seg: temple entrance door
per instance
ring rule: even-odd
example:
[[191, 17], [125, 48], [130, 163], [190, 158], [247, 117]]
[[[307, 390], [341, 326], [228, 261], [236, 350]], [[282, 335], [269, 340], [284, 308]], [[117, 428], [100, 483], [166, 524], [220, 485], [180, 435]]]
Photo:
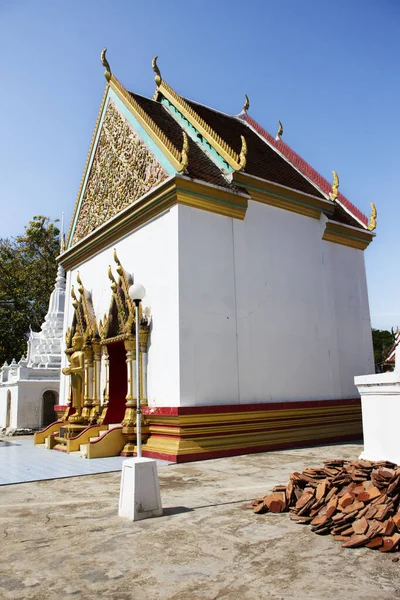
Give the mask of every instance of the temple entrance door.
[[7, 398], [6, 417], [6, 428], [8, 428], [10, 427], [11, 419], [11, 392], [9, 389], [7, 392]]
[[109, 403], [104, 424], [120, 423], [124, 419], [127, 389], [127, 375], [126, 352], [123, 341], [112, 343], [108, 345], [109, 361]]
[[58, 395], [55, 391], [47, 391], [43, 393], [42, 402], [42, 427], [46, 427], [51, 424], [57, 419], [55, 414], [54, 407], [57, 403]]

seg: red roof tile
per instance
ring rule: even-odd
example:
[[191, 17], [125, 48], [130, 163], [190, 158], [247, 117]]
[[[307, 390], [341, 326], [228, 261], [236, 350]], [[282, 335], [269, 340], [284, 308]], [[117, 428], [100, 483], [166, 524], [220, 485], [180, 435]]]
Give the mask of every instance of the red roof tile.
[[[245, 122], [251, 127], [272, 146], [306, 177], [324, 193], [329, 196], [331, 189], [331, 184], [284, 142], [281, 140], [276, 140], [250, 116], [247, 113], [244, 118]], [[339, 191], [337, 201], [344, 207], [357, 219], [367, 227], [369, 221], [367, 216], [365, 215], [356, 207]]]

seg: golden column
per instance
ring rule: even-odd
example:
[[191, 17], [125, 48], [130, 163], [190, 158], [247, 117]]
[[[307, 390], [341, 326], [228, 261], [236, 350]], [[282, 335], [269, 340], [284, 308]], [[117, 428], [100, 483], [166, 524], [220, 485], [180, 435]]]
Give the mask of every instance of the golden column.
[[85, 424], [89, 421], [93, 402], [93, 349], [89, 346], [84, 346], [84, 364], [85, 376], [84, 399], [82, 415]]
[[136, 408], [135, 385], [135, 365], [136, 359], [135, 338], [124, 339], [124, 343], [126, 352], [127, 374], [127, 384], [126, 407], [124, 418], [122, 422], [123, 427], [122, 432], [127, 441], [121, 453], [124, 456], [133, 456], [135, 449], [135, 430]]
[[141, 376], [140, 380], [141, 386], [141, 405], [146, 407], [148, 403], [147, 386], [147, 375], [148, 347], [149, 327], [141, 324], [140, 329], [140, 334], [139, 338], [140, 342], [140, 364]]
[[99, 340], [92, 341], [92, 346], [94, 354], [93, 382], [93, 393], [92, 400], [93, 398], [92, 408], [90, 414], [90, 422], [96, 423], [100, 414], [101, 409], [100, 402], [101, 395], [100, 386], [101, 362], [101, 346]]
[[106, 417], [107, 410], [109, 402], [109, 357], [108, 348], [105, 344], [103, 347], [104, 362], [105, 376], [105, 385], [104, 389], [103, 402], [101, 408], [101, 415], [97, 422], [100, 425], [102, 425]]

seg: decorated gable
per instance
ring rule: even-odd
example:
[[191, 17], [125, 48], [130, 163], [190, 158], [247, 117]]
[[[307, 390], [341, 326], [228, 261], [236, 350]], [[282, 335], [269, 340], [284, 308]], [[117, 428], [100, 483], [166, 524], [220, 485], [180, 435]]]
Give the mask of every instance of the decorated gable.
[[165, 180], [168, 176], [167, 172], [156, 159], [125, 117], [120, 112], [110, 97], [105, 111], [92, 160], [86, 181], [80, 197], [72, 235], [72, 246], [113, 217], [153, 188]]

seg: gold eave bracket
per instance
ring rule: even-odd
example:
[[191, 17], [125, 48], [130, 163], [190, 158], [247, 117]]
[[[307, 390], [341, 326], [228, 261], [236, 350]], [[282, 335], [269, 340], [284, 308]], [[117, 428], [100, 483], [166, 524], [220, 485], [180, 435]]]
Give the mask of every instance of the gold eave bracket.
[[232, 182], [247, 190], [252, 200], [273, 206], [312, 218], [319, 219], [322, 213], [328, 214], [333, 214], [333, 203], [329, 200], [327, 200], [303, 193], [293, 189], [257, 177], [246, 173], [236, 173], [233, 174]]
[[323, 240], [350, 247], [361, 250], [365, 250], [371, 242], [375, 236], [372, 232], [366, 231], [334, 221], [327, 220], [325, 228], [322, 238]]

